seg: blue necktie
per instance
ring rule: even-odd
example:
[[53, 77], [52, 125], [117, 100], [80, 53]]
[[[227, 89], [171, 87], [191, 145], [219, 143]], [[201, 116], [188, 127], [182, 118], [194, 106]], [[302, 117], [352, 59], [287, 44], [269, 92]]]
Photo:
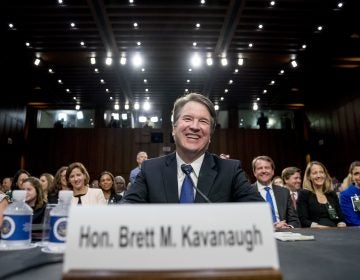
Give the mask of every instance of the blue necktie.
[[184, 167], [186, 175], [183, 182], [180, 195], [180, 203], [193, 203], [194, 201], [194, 192], [193, 185], [192, 181], [190, 177], [190, 174], [193, 170], [191, 165], [186, 165]]
[[269, 204], [270, 203], [272, 213], [272, 217], [274, 224], [276, 221], [275, 208], [273, 202], [270, 191], [270, 187], [266, 187], [264, 188], [266, 191], [266, 200]]

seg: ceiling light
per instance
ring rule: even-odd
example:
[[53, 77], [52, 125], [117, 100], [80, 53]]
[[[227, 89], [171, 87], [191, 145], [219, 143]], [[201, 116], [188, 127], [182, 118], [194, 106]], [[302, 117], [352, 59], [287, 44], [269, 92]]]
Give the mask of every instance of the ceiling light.
[[274, 6], [276, 3], [275, 1], [270, 1], [270, 6]]
[[104, 79], [100, 79], [100, 83], [104, 84], [105, 83]]
[[62, 0], [58, 0], [58, 4], [63, 4], [63, 1]]
[[224, 97], [221, 97], [220, 100], [223, 101], [224, 99]]
[[343, 3], [341, 2], [340, 1], [337, 5], [338, 8], [342, 8], [343, 7]]
[[113, 97], [111, 96], [108, 98], [111, 100], [113, 100]]
[[158, 122], [158, 117], [156, 116], [152, 117], [150, 119], [151, 122], [156, 123]]
[[141, 46], [141, 42], [139, 40], [137, 43], [137, 46]]
[[63, 84], [62, 80], [60, 78], [58, 81], [59, 84]]
[[52, 74], [55, 72], [50, 68], [49, 67], [48, 71], [51, 75]]
[[119, 110], [120, 108], [119, 104], [115, 104], [114, 107], [115, 110]]
[[253, 43], [249, 43], [248, 45], [251, 49], [253, 47]]
[[190, 91], [186, 88], [185, 91], [186, 92]]
[[221, 61], [221, 65], [224, 66], [228, 65], [228, 62], [226, 58], [222, 58]]
[[296, 60], [292, 60], [291, 63], [292, 67], [295, 68], [299, 65], [297, 63]]
[[280, 70], [279, 75], [283, 75], [284, 74], [284, 70]]
[[71, 28], [75, 28], [76, 24], [73, 22], [70, 23]]
[[189, 67], [188, 72], [192, 72], [192, 68], [190, 68]]
[[234, 71], [234, 73], [238, 73], [239, 69], [238, 71], [237, 67]]
[[206, 60], [206, 64], [209, 66], [213, 65], [213, 59], [210, 57], [209, 56]]
[[305, 45], [304, 43], [302, 46], [302, 49], [306, 49], [307, 47], [306, 43]]
[[125, 104], [124, 108], [125, 110], [129, 110], [129, 104]]
[[134, 1], [133, 0], [129, 0], [129, 2], [131, 5]]
[[266, 94], [267, 92], [267, 90], [265, 88], [263, 91], [263, 94]]
[[233, 82], [233, 80], [229, 80], [229, 84], [232, 84]]
[[243, 58], [239, 58], [238, 61], [238, 65], [241, 66], [244, 64], [244, 59]]
[[9, 23], [8, 25], [10, 29], [14, 29], [14, 24], [13, 23]]
[[227, 93], [228, 93], [228, 89], [225, 89], [224, 92]]
[[197, 46], [197, 42], [193, 42], [192, 46], [193, 45], [195, 48]]
[[93, 65], [96, 64], [96, 58], [95, 57], [91, 57], [90, 59], [90, 63]]
[[126, 113], [122, 113], [121, 116], [122, 120], [127, 120], [127, 114]]
[[109, 89], [107, 87], [106, 90], [107, 94], [109, 91]]
[[37, 66], [39, 66], [40, 62], [41, 62], [39, 58], [37, 58], [34, 60], [34, 64]]
[[136, 22], [134, 22], [133, 25], [136, 29], [138, 27], [138, 23]]
[[148, 119], [144, 116], [139, 116], [139, 122], [141, 123], [145, 123], [147, 120]]
[[260, 98], [258, 96], [256, 100], [259, 101], [260, 101]]
[[147, 79], [142, 80], [145, 82], [143, 83], [147, 83]]
[[95, 73], [99, 73], [99, 72], [98, 68], [95, 68], [94, 71]]
[[85, 46], [85, 45], [84, 41], [81, 41], [80, 44], [81, 46]]
[[190, 80], [188, 79], [185, 81], [188, 83], [190, 83]]
[[135, 102], [134, 107], [135, 110], [139, 110], [140, 106], [138, 102]]
[[76, 104], [75, 108], [76, 110], [80, 110], [80, 105], [78, 104]]
[[259, 110], [258, 109], [258, 105], [257, 102], [254, 102], [253, 105], [252, 109], [255, 111]]
[[121, 57], [120, 59], [120, 63], [121, 65], [125, 65], [126, 63], [126, 57]]
[[202, 62], [202, 58], [199, 56], [200, 55], [196, 53], [192, 56], [191, 61], [191, 65], [196, 68], [197, 67], [201, 66]]
[[273, 80], [269, 83], [272, 85], [276, 84], [275, 83], [275, 81]]
[[206, 1], [205, 0], [201, 0], [200, 2], [201, 4], [205, 4]]
[[263, 29], [263, 25], [261, 24], [259, 24], [258, 27], [258, 29]]
[[106, 65], [111, 65], [112, 63], [112, 58], [111, 57], [107, 57], [105, 61]]
[[216, 104], [215, 103], [214, 108], [217, 112], [219, 110], [219, 106], [220, 105]]
[[200, 26], [200, 23], [196, 23], [195, 27], [196, 25], [196, 28], [200, 28], [201, 24]]
[[74, 95], [73, 99], [76, 100], [77, 99]]
[[139, 55], [138, 53], [134, 55], [132, 59], [132, 62], [135, 67], [138, 67], [142, 65], [143, 61], [141, 55], [140, 57], [140, 53]]
[[145, 68], [142, 68], [141, 71], [144, 72], [145, 72]]
[[147, 88], [145, 88], [145, 92], [148, 92], [150, 90]]
[[70, 88], [69, 90], [67, 87], [66, 92], [70, 93]]
[[145, 101], [143, 105], [143, 109], [146, 111], [150, 110], [150, 103], [147, 101]]
[[323, 26], [318, 26], [317, 29], [318, 31], [322, 31], [323, 30]]
[[28, 47], [30, 47], [30, 43], [28, 42], [27, 42], [24, 44]]

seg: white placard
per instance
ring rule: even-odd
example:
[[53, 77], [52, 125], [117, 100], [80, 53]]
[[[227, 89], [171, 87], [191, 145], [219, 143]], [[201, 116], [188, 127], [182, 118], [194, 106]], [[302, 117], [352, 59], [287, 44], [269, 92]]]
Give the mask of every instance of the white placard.
[[214, 269], [270, 268], [279, 269], [279, 264], [276, 244], [273, 233], [273, 228], [268, 202], [260, 203], [196, 204], [188, 204], [184, 205], [174, 204], [118, 205], [94, 206], [80, 206], [71, 208], [69, 217], [66, 248], [64, 264], [64, 273], [74, 269], [91, 270], [97, 270], [101, 269], [110, 270], [134, 271]]

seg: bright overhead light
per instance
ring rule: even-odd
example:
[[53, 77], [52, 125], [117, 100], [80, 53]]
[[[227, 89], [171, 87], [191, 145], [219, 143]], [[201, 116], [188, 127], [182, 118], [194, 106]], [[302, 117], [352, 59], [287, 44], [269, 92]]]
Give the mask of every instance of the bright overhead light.
[[244, 64], [244, 59], [243, 58], [239, 58], [238, 61], [238, 65], [241, 66]]
[[229, 84], [232, 84], [233, 82], [233, 80], [229, 80]]
[[94, 71], [95, 73], [99, 73], [99, 72], [98, 68], [95, 68]]
[[291, 60], [291, 64], [293, 68], [296, 68], [298, 65], [296, 61], [297, 60], [293, 60], [292, 62]]
[[270, 6], [274, 6], [276, 3], [275, 1], [270, 1]]
[[318, 31], [322, 31], [323, 30], [323, 26], [318, 26], [317, 29]]
[[266, 94], [267, 92], [267, 90], [265, 88], [263, 91], [263, 94]]
[[140, 53], [139, 55], [138, 53], [134, 55], [132, 59], [132, 62], [135, 67], [140, 67], [142, 65], [143, 61], [141, 55], [140, 57]]
[[146, 83], [147, 83], [147, 79], [144, 79], [143, 82]]
[[129, 104], [125, 104], [125, 107], [124, 105], [125, 110], [129, 110]]
[[185, 81], [188, 83], [190, 83], [190, 80], [188, 79]]
[[202, 62], [202, 59], [199, 54], [196, 53], [192, 56], [191, 61], [191, 65], [196, 68], [197, 67], [201, 66]]
[[30, 47], [30, 43], [28, 42], [27, 42], [24, 44], [28, 47]]
[[200, 28], [201, 24], [200, 26], [200, 23], [196, 23], [195, 27], [196, 25], [196, 28]]
[[139, 40], [137, 43], [137, 46], [141, 46], [141, 42]]
[[70, 23], [71, 28], [75, 28], [76, 24], [73, 22]]
[[219, 106], [220, 105], [216, 104], [215, 103], [214, 108], [217, 112], [219, 110]]
[[201, 4], [205, 4], [206, 1], [205, 0], [201, 0], [200, 2]]
[[285, 71], [284, 70], [280, 70], [279, 74], [282, 75], [283, 75]]
[[147, 101], [145, 101], [143, 105], [143, 109], [146, 111], [150, 110], [150, 106], [151, 107], [149, 102]]
[[253, 47], [253, 43], [249, 43], [248, 45], [251, 49]]
[[341, 2], [340, 1], [337, 5], [338, 8], [342, 8], [343, 7], [343, 3]]
[[105, 83], [104, 79], [100, 79], [100, 83], [104, 84]]
[[209, 66], [213, 65], [213, 59], [210, 57], [209, 56], [206, 60], [206, 64]]
[[228, 93], [228, 89], [225, 89], [224, 92], [227, 93]]
[[41, 62], [39, 58], [37, 58], [34, 60], [34, 64], [37, 66], [39, 66], [40, 62]]
[[154, 123], [157, 123], [158, 121], [158, 117], [156, 116], [154, 116], [150, 118], [150, 121]]
[[70, 88], [69, 90], [67, 87], [66, 92], [70, 93]]
[[139, 122], [141, 123], [145, 123], [147, 120], [148, 119], [144, 116], [139, 116]]
[[148, 92], [150, 90], [147, 88], [145, 88], [145, 92]]
[[60, 78], [58, 81], [59, 84], [63, 84], [62, 80]]
[[269, 83], [272, 85], [276, 84], [275, 83], [275, 81], [273, 80]]
[[[83, 112], [82, 111], [78, 111], [76, 114], [76, 116], [78, 120], [82, 120], [84, 117]], [[80, 110], [80, 105], [76, 105], [76, 110]]]
[[259, 110], [258, 109], [258, 105], [257, 102], [254, 102], [253, 105], [252, 109], [255, 111]]
[[120, 63], [121, 65], [125, 65], [126, 63], [126, 57], [121, 57], [120, 59]]
[[140, 106], [138, 102], [135, 102], [134, 107], [135, 110], [139, 110]]
[[49, 67], [48, 71], [51, 75], [52, 74], [55, 72], [50, 68]]
[[305, 45], [304, 43], [302, 46], [302, 49], [306, 49], [307, 47], [306, 43]]
[[62, 4], [64, 2], [62, 0], [58, 0], [58, 4]]
[[9, 23], [8, 25], [10, 29], [14, 29], [14, 24], [13, 23]]
[[111, 57], [107, 57], [105, 61], [106, 65], [111, 65], [112, 63], [112, 58]]
[[134, 22], [133, 25], [136, 29], [138, 27], [138, 23], [136, 22]]
[[185, 89], [184, 91], [186, 92], [186, 93], [190, 91], [186, 88]]
[[81, 41], [80, 44], [81, 46], [85, 46], [85, 45], [84, 41]]
[[90, 63], [93, 65], [96, 64], [96, 58], [95, 57], [91, 57], [90, 59]]
[[221, 61], [221, 65], [224, 66], [228, 65], [228, 60], [226, 58], [222, 58]]
[[115, 104], [114, 107], [115, 110], [119, 110], [120, 108], [119, 104]]
[[261, 24], [259, 24], [258, 27], [258, 29], [263, 29], [263, 25]]
[[192, 46], [193, 45], [195, 48], [197, 46], [197, 42], [193, 42]]
[[122, 113], [121, 116], [122, 120], [127, 120], [127, 114], [126, 113]]
[[220, 100], [223, 101], [224, 99], [224, 97], [221, 97]]

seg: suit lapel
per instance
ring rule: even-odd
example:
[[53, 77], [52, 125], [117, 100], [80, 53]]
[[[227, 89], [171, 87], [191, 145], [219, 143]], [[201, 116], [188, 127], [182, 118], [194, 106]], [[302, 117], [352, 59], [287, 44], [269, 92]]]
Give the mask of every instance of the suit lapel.
[[[200, 171], [198, 178], [197, 188], [198, 188], [208, 197], [210, 191], [218, 172], [214, 169], [215, 165], [216, 165], [214, 161], [212, 156], [208, 153], [205, 153], [205, 155]], [[204, 202], [204, 200], [201, 196], [200, 194], [196, 193], [195, 200], [195, 202]]]
[[166, 196], [167, 202], [170, 203], [178, 203], [179, 201], [178, 191], [177, 170], [176, 153], [173, 153], [168, 156], [166, 156], [165, 163], [165, 167], [162, 173], [164, 185], [163, 186]]
[[279, 217], [280, 221], [284, 219], [284, 212], [285, 210], [283, 206], [284, 205], [283, 200], [282, 194], [279, 188], [282, 188], [273, 185], [273, 189], [276, 202], [276, 203], [278, 210]]

